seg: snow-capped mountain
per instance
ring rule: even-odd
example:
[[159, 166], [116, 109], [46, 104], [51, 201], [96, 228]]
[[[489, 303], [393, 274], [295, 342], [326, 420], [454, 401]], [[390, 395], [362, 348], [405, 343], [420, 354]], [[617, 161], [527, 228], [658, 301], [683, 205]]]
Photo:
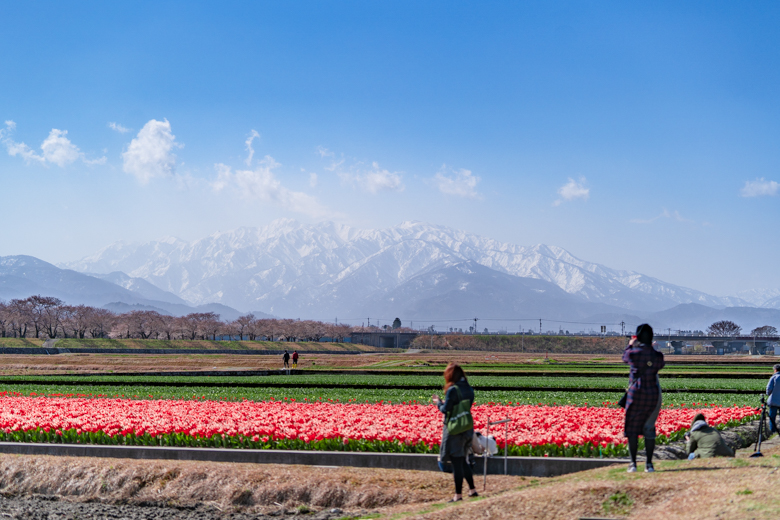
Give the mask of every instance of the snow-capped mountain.
[[[445, 227], [417, 222], [407, 222], [384, 230], [362, 230], [332, 223], [304, 225], [292, 220], [279, 220], [261, 228], [244, 228], [216, 234], [191, 242], [171, 238], [140, 244], [115, 243], [66, 267], [82, 272], [101, 273], [122, 272], [133, 278], [141, 278], [194, 304], [217, 302], [246, 311], [258, 309], [280, 316], [315, 318], [329, 318], [357, 313], [362, 317], [373, 309], [385, 308], [391, 293], [402, 295], [404, 307], [411, 309], [415, 294], [401, 287], [422, 274], [435, 281], [434, 272], [466, 263], [484, 267], [503, 275], [540, 280], [556, 286], [575, 303], [598, 304], [631, 311], [652, 312], [691, 302], [712, 307], [742, 306], [748, 304], [740, 298], [722, 298], [674, 285], [634, 272], [617, 270], [579, 259], [559, 247], [540, 245], [528, 247], [509, 244]], [[441, 280], [459, 280], [450, 273]]]
[[780, 309], [780, 289], [761, 288], [741, 291], [735, 296], [747, 301], [750, 305], [757, 307], [773, 308]]

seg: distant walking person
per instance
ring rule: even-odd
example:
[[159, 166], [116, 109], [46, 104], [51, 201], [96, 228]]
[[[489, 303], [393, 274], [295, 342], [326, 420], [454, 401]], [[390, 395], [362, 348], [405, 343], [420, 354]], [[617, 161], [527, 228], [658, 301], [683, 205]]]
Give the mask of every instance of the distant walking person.
[[283, 355], [283, 364], [284, 368], [289, 369], [289, 365], [290, 355], [287, 350], [286, 348]]
[[778, 412], [780, 408], [780, 364], [774, 364], [774, 373], [767, 384], [766, 393], [769, 397], [768, 401], [770, 422], [770, 434], [778, 432], [778, 429], [776, 420]]
[[[450, 363], [445, 370], [444, 375], [445, 382], [444, 389], [446, 398], [442, 401], [437, 394], [432, 396], [433, 401], [444, 415], [444, 421], [439, 460], [440, 468], [449, 461], [452, 462], [455, 487], [455, 495], [451, 502], [462, 500], [462, 492], [463, 478], [465, 477], [469, 487], [468, 497], [479, 496], [474, 485], [471, 468], [466, 462], [467, 447], [471, 444], [474, 431], [472, 427], [462, 432], [454, 434], [449, 433], [448, 425], [456, 408], [461, 409], [458, 413], [463, 414], [467, 412], [470, 419], [470, 409], [474, 401], [474, 391], [469, 384], [461, 367], [455, 363]], [[463, 401], [468, 401], [467, 406], [457, 406]]]
[[624, 351], [622, 360], [630, 365], [629, 388], [627, 394], [625, 413], [625, 435], [628, 439], [631, 462], [627, 472], [637, 472], [636, 460], [638, 448], [638, 436], [643, 434], [645, 441], [647, 458], [644, 472], [654, 472], [652, 460], [656, 437], [655, 424], [661, 407], [662, 401], [658, 373], [665, 365], [663, 354], [652, 348], [653, 331], [650, 325], [643, 324], [637, 327], [636, 333]]
[[298, 361], [299, 357], [297, 350], [293, 352], [292, 357], [292, 364], [293, 368], [297, 368]]

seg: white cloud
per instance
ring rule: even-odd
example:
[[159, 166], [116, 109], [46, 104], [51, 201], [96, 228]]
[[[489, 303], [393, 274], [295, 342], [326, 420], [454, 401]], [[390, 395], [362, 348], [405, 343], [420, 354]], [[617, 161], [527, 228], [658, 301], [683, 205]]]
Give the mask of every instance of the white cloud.
[[586, 179], [582, 176], [578, 182], [571, 178], [569, 178], [567, 183], [558, 189], [558, 193], [561, 198], [556, 200], [553, 204], [554, 206], [558, 206], [564, 201], [570, 201], [576, 199], [580, 199], [587, 200], [589, 197], [589, 189], [584, 186]]
[[24, 143], [17, 143], [9, 139], [5, 142], [9, 156], [21, 156], [28, 164], [35, 162], [45, 165], [45, 160], [42, 156], [38, 155]]
[[335, 153], [322, 146], [318, 146], [317, 148], [317, 152], [322, 158], [329, 157], [335, 157]]
[[389, 170], [380, 168], [377, 162], [373, 162], [372, 167], [369, 171], [355, 174], [343, 172], [339, 174], [343, 182], [355, 184], [364, 191], [375, 194], [381, 191], [393, 191], [400, 192], [405, 189], [401, 176], [398, 172], [390, 172]]
[[759, 178], [753, 181], [746, 181], [745, 186], [741, 189], [740, 193], [742, 197], [774, 196], [778, 194], [778, 190], [780, 190], [780, 183], [773, 181], [768, 181], [763, 178]]
[[330, 158], [330, 164], [324, 167], [325, 170], [331, 171], [335, 171], [341, 167], [345, 162], [343, 155], [340, 160], [336, 159], [336, 154], [333, 152], [322, 146], [317, 146], [317, 152], [321, 158]]
[[11, 120], [7, 120], [3, 123], [5, 124], [5, 128], [0, 129], [0, 139], [5, 139], [10, 133], [14, 131], [16, 127], [16, 123]]
[[650, 224], [660, 219], [670, 219], [678, 222], [685, 223], [694, 223], [694, 221], [690, 219], [685, 218], [676, 210], [671, 212], [664, 207], [660, 214], [654, 217], [647, 219], [631, 219], [630, 222], [637, 224]]
[[318, 182], [318, 178], [317, 174], [313, 172], [309, 174], [309, 184], [312, 188], [316, 187]]
[[481, 180], [480, 177], [473, 176], [471, 170], [461, 169], [453, 172], [452, 176], [445, 176], [446, 166], [442, 166], [441, 170], [434, 176], [433, 180], [440, 192], [445, 194], [475, 199], [480, 198], [480, 194], [476, 190], [477, 183]]
[[131, 129], [125, 127], [118, 123], [114, 122], [108, 122], [108, 127], [117, 132], [122, 134], [127, 133], [131, 131]]
[[218, 176], [212, 184], [212, 189], [217, 192], [227, 189], [233, 189], [239, 192], [244, 198], [258, 200], [275, 204], [291, 211], [305, 214], [314, 217], [325, 217], [332, 216], [331, 212], [320, 204], [316, 198], [310, 195], [285, 188], [275, 176], [273, 170], [281, 165], [271, 157], [267, 156], [252, 170], [232, 170], [229, 166], [222, 164], [216, 164]]
[[260, 138], [260, 134], [256, 130], [252, 129], [250, 135], [245, 142], [248, 153], [247, 159], [245, 160], [246, 166], [250, 166], [255, 152], [252, 146], [252, 143], [255, 138]]
[[43, 142], [41, 146], [45, 160], [63, 167], [74, 162], [79, 158], [81, 154], [78, 148], [66, 137], [67, 131], [52, 129], [49, 135]]
[[17, 128], [14, 121], [5, 121], [6, 128], [0, 132], [0, 138], [4, 143], [10, 156], [20, 156], [28, 163], [36, 162], [42, 165], [49, 163], [64, 167], [80, 159], [85, 163], [90, 165], [106, 163], [106, 157], [90, 160], [68, 139], [66, 130], [52, 129], [49, 135], [41, 145], [42, 154], [35, 153], [29, 146], [22, 142], [14, 142], [9, 135]]
[[172, 176], [175, 170], [176, 157], [173, 152], [174, 148], [183, 146], [175, 142], [175, 137], [171, 132], [171, 126], [167, 119], [159, 121], [153, 119], [146, 123], [129, 145], [126, 151], [122, 153], [124, 171], [135, 176], [141, 184], [147, 184], [151, 178], [157, 177]]

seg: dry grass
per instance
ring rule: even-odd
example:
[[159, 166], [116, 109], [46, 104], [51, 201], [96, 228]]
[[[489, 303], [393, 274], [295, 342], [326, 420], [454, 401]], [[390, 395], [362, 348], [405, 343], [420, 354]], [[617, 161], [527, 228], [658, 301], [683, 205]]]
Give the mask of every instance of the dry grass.
[[780, 480], [780, 448], [776, 446], [764, 449], [765, 458], [749, 459], [747, 449], [738, 459], [708, 459], [691, 462], [685, 461], [658, 462], [654, 474], [627, 474], [624, 466], [607, 468], [551, 479], [540, 479], [533, 485], [474, 502], [438, 510], [428, 507], [403, 517], [408, 519], [443, 520], [463, 520], [475, 518], [496, 519], [575, 519], [585, 517], [612, 518], [656, 518], [693, 520], [718, 518], [739, 520], [744, 519], [775, 518], [780, 514], [780, 495], [776, 492]]
[[[179, 505], [212, 504], [223, 510], [234, 508], [259, 512], [278, 508], [279, 504], [287, 508], [305, 505], [315, 508], [369, 509], [378, 510], [446, 501], [452, 492], [451, 476], [440, 473], [395, 470], [190, 462], [182, 461], [146, 461], [65, 457], [0, 455], [0, 493], [6, 496], [33, 495], [59, 496], [72, 501], [96, 501], [115, 504], [140, 504]], [[520, 481], [520, 477], [500, 477], [495, 480], [495, 491], [515, 488]]]
[[370, 511], [384, 519], [464, 520], [475, 518], [498, 519], [575, 519], [585, 517], [609, 518], [734, 519], [776, 518], [780, 512], [780, 497], [776, 492], [780, 479], [780, 448], [776, 445], [764, 448], [765, 458], [718, 459], [658, 462], [655, 474], [627, 474], [623, 465], [550, 479], [492, 476], [488, 480], [489, 492], [481, 498], [454, 504], [446, 504], [452, 493], [451, 476], [442, 473], [371, 469], [213, 463], [0, 455], [0, 494], [7, 496], [34, 495], [57, 496], [70, 501], [94, 501], [117, 504], [192, 506], [198, 504], [212, 505], [224, 511], [239, 510], [258, 513], [304, 505], [316, 510], [336, 507], [349, 511]]

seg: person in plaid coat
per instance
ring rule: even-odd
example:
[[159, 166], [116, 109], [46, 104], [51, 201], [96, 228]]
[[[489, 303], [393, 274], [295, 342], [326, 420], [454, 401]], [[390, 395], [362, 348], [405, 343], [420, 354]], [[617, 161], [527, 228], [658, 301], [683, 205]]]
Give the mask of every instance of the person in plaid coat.
[[656, 439], [655, 424], [661, 405], [661, 392], [657, 374], [664, 366], [664, 355], [652, 348], [653, 332], [649, 324], [642, 324], [637, 329], [636, 336], [630, 341], [623, 354], [623, 361], [630, 365], [629, 385], [625, 410], [625, 435], [628, 439], [631, 462], [628, 471], [635, 472], [638, 447], [638, 436], [643, 435], [645, 440], [647, 459], [645, 472], [653, 472], [652, 458]]

